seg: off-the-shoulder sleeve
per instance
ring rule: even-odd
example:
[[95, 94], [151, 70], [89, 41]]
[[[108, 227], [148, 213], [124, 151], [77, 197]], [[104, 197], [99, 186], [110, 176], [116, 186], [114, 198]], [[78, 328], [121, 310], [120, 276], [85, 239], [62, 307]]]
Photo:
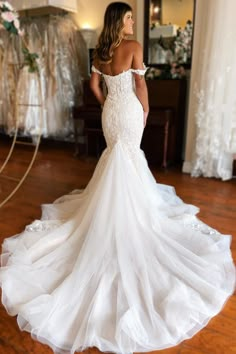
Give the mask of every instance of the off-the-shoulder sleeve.
[[133, 73], [143, 76], [144, 76], [148, 68], [144, 65], [146, 64], [143, 64], [143, 69], [131, 69]]
[[91, 70], [92, 72], [97, 73], [101, 75], [102, 73], [97, 69], [96, 69], [94, 65], [92, 65]]

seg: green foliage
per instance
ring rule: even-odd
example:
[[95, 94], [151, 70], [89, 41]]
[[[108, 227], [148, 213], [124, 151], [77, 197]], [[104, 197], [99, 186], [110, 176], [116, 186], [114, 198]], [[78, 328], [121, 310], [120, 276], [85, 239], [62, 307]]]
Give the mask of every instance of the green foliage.
[[18, 31], [15, 27], [13, 23], [14, 22], [10, 22], [4, 21], [2, 23], [4, 27], [7, 31], [16, 35], [18, 35]]
[[[20, 23], [18, 19], [18, 15], [9, 3], [0, 1], [0, 22], [6, 30], [10, 33], [14, 35], [18, 35], [20, 36], [22, 41], [23, 41], [23, 46], [22, 50], [24, 58], [24, 62], [22, 66], [22, 67], [27, 66], [29, 71], [29, 72], [33, 73], [39, 71], [37, 60], [39, 57], [37, 53], [30, 53], [27, 47], [27, 45], [23, 37], [24, 33], [25, 32], [20, 29]], [[3, 13], [10, 13], [5, 16], [1, 15]]]
[[22, 50], [24, 57], [24, 61], [23, 66], [28, 66], [28, 68], [29, 72], [33, 73], [39, 71], [39, 69], [38, 65], [37, 60], [39, 57], [40, 56], [36, 53], [30, 53], [28, 49], [29, 48], [23, 47]]

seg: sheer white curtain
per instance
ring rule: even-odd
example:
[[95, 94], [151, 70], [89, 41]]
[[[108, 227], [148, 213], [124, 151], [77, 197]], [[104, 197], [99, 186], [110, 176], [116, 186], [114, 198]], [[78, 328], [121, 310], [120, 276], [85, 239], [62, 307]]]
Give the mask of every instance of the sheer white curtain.
[[192, 176], [197, 176], [202, 175], [208, 177], [217, 177], [223, 180], [229, 180], [232, 176], [232, 170], [233, 156], [236, 152], [236, 35], [235, 24], [236, 4], [236, 0], [197, 0], [196, 7], [196, 12], [193, 57], [193, 64], [191, 77], [190, 102], [191, 108], [194, 112], [196, 124], [196, 142], [191, 172]]

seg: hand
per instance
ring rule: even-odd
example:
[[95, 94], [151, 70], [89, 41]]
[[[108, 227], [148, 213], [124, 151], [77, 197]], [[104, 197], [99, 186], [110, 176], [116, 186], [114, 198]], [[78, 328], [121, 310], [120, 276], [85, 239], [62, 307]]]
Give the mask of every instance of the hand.
[[147, 119], [149, 112], [144, 112], [144, 119], [143, 117], [144, 121], [144, 128], [146, 125]]

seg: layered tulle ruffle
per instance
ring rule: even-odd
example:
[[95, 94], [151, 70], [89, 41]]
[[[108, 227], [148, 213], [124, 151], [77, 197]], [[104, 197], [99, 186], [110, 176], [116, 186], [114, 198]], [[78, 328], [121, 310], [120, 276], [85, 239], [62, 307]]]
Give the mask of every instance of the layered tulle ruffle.
[[84, 191], [75, 191], [71, 194], [60, 198], [51, 205], [43, 205], [42, 220], [38, 220], [28, 226], [20, 236], [6, 239], [3, 246], [2, 265], [0, 276], [4, 305], [11, 315], [18, 315], [18, 323], [21, 329], [29, 332], [36, 339], [51, 346], [55, 352], [73, 353], [95, 345], [102, 351], [125, 353], [149, 351], [173, 346], [185, 339], [190, 337], [206, 325], [210, 318], [219, 312], [227, 299], [234, 290], [235, 271], [230, 252], [230, 236], [222, 235], [196, 219], [197, 208], [183, 203], [176, 195], [173, 188], [156, 184], [147, 166], [142, 150], [131, 156], [122, 142], [118, 141], [113, 147], [105, 150], [98, 164], [93, 177]]

